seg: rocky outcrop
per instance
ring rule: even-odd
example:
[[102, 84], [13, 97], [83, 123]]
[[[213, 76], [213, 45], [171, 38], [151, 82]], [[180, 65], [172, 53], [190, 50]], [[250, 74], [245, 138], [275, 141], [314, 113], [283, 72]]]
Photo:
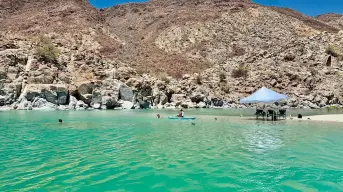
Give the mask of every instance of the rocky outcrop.
[[65, 105], [69, 104], [67, 103], [69, 95], [68, 88], [66, 85], [60, 84], [28, 84], [24, 89], [21, 97], [25, 97], [27, 101], [33, 101], [37, 98], [41, 98], [46, 100], [47, 101], [56, 105]]
[[214, 107], [227, 107], [242, 108], [247, 106], [239, 105], [239, 100], [263, 86], [291, 96], [283, 107], [314, 108], [343, 104], [343, 47], [343, 34], [339, 27], [340, 15], [321, 16], [315, 19], [292, 10], [259, 6], [248, 0], [213, 1], [207, 0], [170, 0], [166, 1], [154, 0], [147, 3], [122, 5], [103, 10], [95, 10], [84, 0], [58, 0], [48, 4], [46, 0], [28, 1], [5, 1], [0, 2], [0, 7], [6, 7], [6, 11], [0, 11], [0, 105], [11, 105], [19, 109], [52, 108], [86, 109], [93, 108], [97, 109], [167, 107], [199, 108]]

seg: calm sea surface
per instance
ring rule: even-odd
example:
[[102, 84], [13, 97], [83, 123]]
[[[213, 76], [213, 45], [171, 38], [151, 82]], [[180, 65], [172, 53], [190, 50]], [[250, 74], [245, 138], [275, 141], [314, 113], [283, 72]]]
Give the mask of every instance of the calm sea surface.
[[[164, 110], [136, 111], [17, 111], [0, 112], [0, 191], [37, 191], [42, 192], [49, 191], [90, 191], [204, 191], [209, 192], [226, 191], [343, 191], [343, 124], [335, 123], [323, 123], [308, 121], [296, 121], [264, 122], [229, 116], [250, 113], [246, 111], [235, 111], [219, 110], [194, 110], [186, 111], [186, 115], [196, 116], [198, 120], [192, 121], [168, 120], [166, 117], [177, 112]], [[319, 111], [303, 112], [301, 113], [314, 114], [324, 113]], [[64, 120], [63, 124], [56, 123], [59, 118]], [[157, 113], [162, 115], [162, 119], [155, 118]], [[295, 110], [294, 115], [301, 112]]]

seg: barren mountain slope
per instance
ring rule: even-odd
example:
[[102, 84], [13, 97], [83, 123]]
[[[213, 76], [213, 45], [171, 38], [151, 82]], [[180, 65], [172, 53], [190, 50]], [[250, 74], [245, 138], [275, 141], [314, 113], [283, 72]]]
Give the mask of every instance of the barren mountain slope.
[[[15, 1], [1, 0], [0, 6], [6, 8], [1, 12], [0, 45], [0, 77], [2, 89], [0, 93], [4, 98], [6, 105], [15, 102], [28, 84], [67, 84], [70, 88], [70, 94], [79, 93], [84, 96], [78, 97], [89, 104], [99, 95], [103, 94], [107, 97], [114, 88], [113, 79], [119, 79], [145, 97], [154, 98], [168, 95], [170, 101], [173, 94], [181, 95], [185, 99], [189, 99], [196, 95], [206, 95], [207, 99], [225, 100], [230, 103], [237, 103], [240, 99], [263, 85], [288, 94], [299, 103], [295, 104], [291, 102], [290, 106], [325, 106], [331, 104], [343, 104], [342, 68], [343, 62], [342, 46], [343, 34], [334, 26], [292, 10], [261, 6], [246, 0], [153, 0], [147, 3], [121, 5], [106, 9], [97, 10], [90, 6], [86, 0], [59, 0], [51, 2], [47, 0], [25, 1]], [[51, 50], [58, 55], [56, 59], [44, 61], [37, 52], [44, 42], [49, 45], [47, 51]], [[95, 83], [102, 94], [90, 89], [84, 89], [83, 85], [94, 87]], [[51, 42], [42, 39], [42, 35], [46, 36]], [[165, 78], [165, 73], [175, 78]]]
[[[124, 60], [132, 66], [138, 66], [154, 71], [166, 71], [176, 76], [180, 71], [187, 72], [196, 72], [219, 63], [228, 58], [233, 57], [237, 54], [235, 48], [239, 50], [248, 49], [247, 53], [253, 49], [257, 51], [261, 49], [276, 49], [272, 46], [282, 46], [291, 39], [310, 35], [317, 31], [339, 32], [337, 29], [291, 10], [258, 6], [247, 0], [224, 0], [213, 1], [205, 0], [177, 1], [173, 0], [167, 1], [155, 1], [149, 3], [120, 5], [105, 10], [103, 15], [110, 32], [118, 37], [126, 45], [120, 50], [119, 59]], [[245, 47], [252, 44], [254, 47]]]
[[47, 0], [0, 0], [0, 6], [3, 10], [0, 18], [3, 18], [2, 24], [3, 26], [0, 30], [4, 30], [9, 33], [15, 33], [28, 35], [31, 34], [36, 34], [42, 32], [64, 32], [72, 29], [79, 30], [83, 29], [85, 27], [95, 27], [96, 25], [101, 23], [100, 15], [97, 10], [90, 5], [87, 0], [53, 0], [55, 1]]
[[341, 14], [329, 13], [331, 14], [325, 14], [317, 16], [317, 19], [322, 21], [330, 25], [340, 29], [343, 30], [343, 15]]

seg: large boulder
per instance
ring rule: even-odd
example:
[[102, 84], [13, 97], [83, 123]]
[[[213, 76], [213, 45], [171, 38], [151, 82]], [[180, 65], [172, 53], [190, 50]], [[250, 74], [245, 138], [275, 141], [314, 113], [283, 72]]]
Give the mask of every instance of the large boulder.
[[215, 98], [213, 99], [212, 100], [212, 105], [216, 107], [223, 107], [224, 103], [224, 101], [220, 99]]
[[203, 102], [206, 96], [205, 95], [200, 93], [194, 92], [191, 96], [190, 98], [192, 102], [198, 103]]
[[53, 104], [42, 98], [35, 98], [33, 102], [32, 103], [32, 107], [34, 108], [38, 108], [43, 109], [41, 108], [50, 109], [55, 109], [56, 107], [57, 106]]
[[10, 105], [14, 103], [19, 97], [21, 93], [21, 83], [12, 83], [8, 84], [0, 84], [0, 97], [1, 95], [3, 99], [2, 100], [0, 103], [0, 106], [6, 105]]
[[65, 105], [67, 104], [68, 96], [68, 88], [66, 85], [62, 84], [27, 84], [25, 88], [22, 95], [29, 101], [33, 101], [33, 99], [37, 97], [45, 99], [49, 102], [58, 105]]
[[77, 103], [78, 102], [76, 98], [74, 96], [70, 96], [69, 101], [69, 106], [68, 104], [69, 108], [70, 109], [76, 109]]
[[75, 110], [76, 109], [80, 110], [78, 109], [84, 109], [88, 108], [88, 105], [81, 100], [80, 100], [78, 101], [77, 101]]
[[119, 89], [120, 99], [126, 101], [132, 102], [134, 97], [134, 95], [132, 89], [125, 84], [121, 83], [119, 87]]
[[93, 108], [99, 108], [94, 106], [95, 105], [100, 105], [100, 109], [101, 108], [102, 100], [102, 94], [101, 90], [93, 90], [91, 101], [91, 106], [92, 104]]
[[87, 81], [88, 82], [83, 82], [78, 84], [76, 93], [77, 93], [80, 99], [87, 104], [90, 105], [92, 101], [92, 97], [93, 91], [95, 87], [95, 84], [93, 82]]
[[98, 105], [103, 106], [100, 108], [111, 109], [121, 106], [118, 104], [118, 100], [128, 101], [132, 102], [134, 97], [132, 89], [125, 84], [115, 79], [107, 79], [97, 83], [87, 82], [83, 83], [78, 86], [78, 93], [82, 101], [91, 106], [99, 108]]
[[121, 103], [121, 107], [124, 109], [131, 109], [135, 106], [134, 105], [132, 102], [128, 101], [124, 101], [122, 102]]
[[206, 108], [207, 106], [205, 102], [201, 102], [197, 104], [196, 107], [197, 108]]
[[160, 100], [159, 104], [161, 105], [165, 105], [168, 101], [168, 98], [166, 94], [161, 94], [160, 96]]
[[181, 105], [182, 101], [183, 103], [185, 99], [186, 98], [184, 94], [173, 94], [171, 98], [171, 102], [175, 104], [177, 106]]
[[5, 96], [1, 96], [0, 94], [0, 106], [4, 106], [5, 105], [6, 97]]
[[116, 79], [120, 79], [127, 80], [131, 78], [131, 77], [135, 77], [137, 74], [135, 70], [135, 69], [128, 67], [120, 67], [115, 71], [115, 75], [114, 75]]
[[120, 107], [120, 104], [119, 104], [117, 99], [115, 97], [107, 96], [103, 96], [102, 99], [102, 103], [105, 107], [106, 105], [106, 109], [113, 109], [117, 107]]

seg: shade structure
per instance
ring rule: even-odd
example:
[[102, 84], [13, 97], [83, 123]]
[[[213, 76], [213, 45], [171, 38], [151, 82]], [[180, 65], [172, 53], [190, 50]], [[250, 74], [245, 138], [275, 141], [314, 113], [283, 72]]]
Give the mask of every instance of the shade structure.
[[258, 90], [254, 93], [248, 97], [244, 98], [240, 100], [240, 103], [244, 104], [247, 103], [271, 103], [286, 99], [289, 97], [286, 95], [280, 94], [272, 90], [262, 87], [262, 88]]

